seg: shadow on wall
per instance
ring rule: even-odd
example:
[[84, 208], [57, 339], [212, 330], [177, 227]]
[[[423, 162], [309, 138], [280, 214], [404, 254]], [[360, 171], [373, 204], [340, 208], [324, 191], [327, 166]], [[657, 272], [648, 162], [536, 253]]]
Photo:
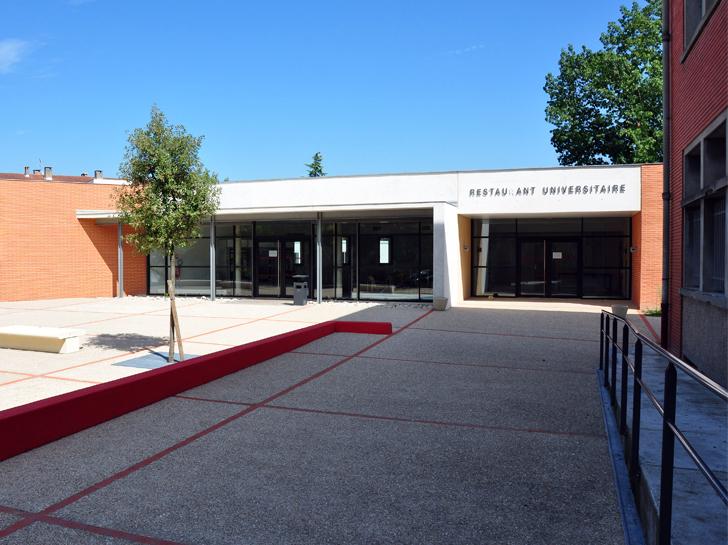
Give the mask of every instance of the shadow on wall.
[[113, 349], [125, 351], [136, 351], [163, 345], [168, 342], [168, 338], [164, 337], [142, 335], [131, 333], [120, 333], [118, 334], [100, 334], [87, 337], [84, 345], [89, 346], [107, 349]]

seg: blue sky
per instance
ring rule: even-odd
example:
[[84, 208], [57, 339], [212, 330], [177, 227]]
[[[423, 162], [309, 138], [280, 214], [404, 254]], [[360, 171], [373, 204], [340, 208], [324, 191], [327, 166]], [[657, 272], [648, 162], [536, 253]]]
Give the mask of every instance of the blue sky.
[[100, 168], [109, 176], [117, 173], [129, 131], [146, 123], [151, 105], [156, 103], [174, 123], [183, 124], [192, 134], [205, 136], [201, 159], [222, 178], [249, 179], [301, 176], [313, 152], [322, 151], [329, 175], [548, 166], [557, 164], [544, 115], [546, 96], [542, 89], [546, 72], [555, 70], [561, 49], [569, 43], [595, 46], [608, 21], [618, 19], [619, 0], [588, 2], [581, 0], [506, 2], [446, 0], [290, 1], [81, 0], [3, 1], [0, 11], [0, 172], [15, 172], [50, 164], [56, 173], [75, 174]]

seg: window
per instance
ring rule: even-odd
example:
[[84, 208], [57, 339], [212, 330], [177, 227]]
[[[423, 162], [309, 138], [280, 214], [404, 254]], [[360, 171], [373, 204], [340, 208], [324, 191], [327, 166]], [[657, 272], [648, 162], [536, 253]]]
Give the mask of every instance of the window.
[[711, 293], [726, 293], [725, 275], [726, 263], [726, 224], [725, 213], [728, 170], [726, 139], [726, 111], [708, 127], [688, 149], [684, 156], [684, 197], [683, 201], [684, 213], [684, 287]]
[[697, 34], [699, 29], [706, 19], [706, 16], [710, 14], [717, 0], [685, 0], [684, 5], [684, 48], [688, 49], [692, 43], [694, 38]]
[[379, 264], [390, 264], [390, 238], [386, 237], [384, 238], [380, 238], [379, 243]]
[[705, 200], [704, 250], [703, 269], [703, 291], [721, 293], [725, 292], [725, 268], [726, 246], [726, 199], [724, 194], [722, 197]]
[[684, 239], [685, 251], [684, 253], [685, 287], [699, 289], [700, 269], [700, 204], [685, 208], [684, 221]]

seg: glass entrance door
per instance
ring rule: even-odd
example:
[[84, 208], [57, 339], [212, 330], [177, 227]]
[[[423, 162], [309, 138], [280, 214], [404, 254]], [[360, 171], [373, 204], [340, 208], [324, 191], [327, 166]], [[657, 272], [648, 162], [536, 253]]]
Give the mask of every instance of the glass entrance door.
[[577, 297], [579, 293], [579, 244], [578, 240], [549, 240], [548, 244], [547, 261], [548, 265], [547, 269], [548, 273], [548, 295], [555, 297]]
[[546, 295], [545, 289], [546, 285], [545, 278], [545, 239], [538, 240], [520, 239], [519, 244], [520, 272], [519, 286], [520, 288], [520, 295], [542, 297]]
[[286, 240], [281, 242], [281, 247], [283, 251], [282, 261], [283, 267], [284, 289], [284, 295], [293, 297], [294, 293], [294, 282], [299, 281], [304, 281], [308, 282], [309, 290], [309, 295], [311, 292], [311, 280], [308, 276], [309, 272], [309, 240]]
[[279, 262], [280, 258], [278, 241], [258, 241], [256, 254], [257, 262], [257, 295], [265, 297], [280, 297], [281, 293], [280, 270]]

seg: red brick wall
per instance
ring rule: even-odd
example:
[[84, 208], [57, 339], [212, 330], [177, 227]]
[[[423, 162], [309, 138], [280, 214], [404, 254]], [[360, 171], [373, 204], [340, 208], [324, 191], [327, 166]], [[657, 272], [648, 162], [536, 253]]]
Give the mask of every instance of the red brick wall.
[[[118, 186], [38, 181], [0, 180], [0, 301], [80, 297], [115, 296], [117, 289], [117, 225], [99, 225], [93, 220], [77, 220], [76, 209], [97, 210], [114, 210], [113, 191]], [[127, 294], [146, 294], [146, 258], [124, 244], [125, 290]]]
[[663, 219], [662, 184], [663, 167], [659, 164], [641, 165], [641, 212], [632, 217], [632, 243], [636, 250], [632, 255], [632, 301], [634, 306], [642, 310], [659, 308], [661, 300], [662, 264], [662, 223]]
[[682, 219], [683, 151], [728, 105], [728, 1], [720, 0], [712, 15], [705, 25], [685, 60], [681, 62], [684, 52], [683, 11], [683, 0], [670, 0], [671, 29], [670, 61], [671, 113], [672, 117], [670, 151], [671, 163], [670, 182], [671, 201], [670, 208], [670, 286], [669, 349], [679, 355], [681, 351], [681, 299], [679, 291], [682, 285]]

